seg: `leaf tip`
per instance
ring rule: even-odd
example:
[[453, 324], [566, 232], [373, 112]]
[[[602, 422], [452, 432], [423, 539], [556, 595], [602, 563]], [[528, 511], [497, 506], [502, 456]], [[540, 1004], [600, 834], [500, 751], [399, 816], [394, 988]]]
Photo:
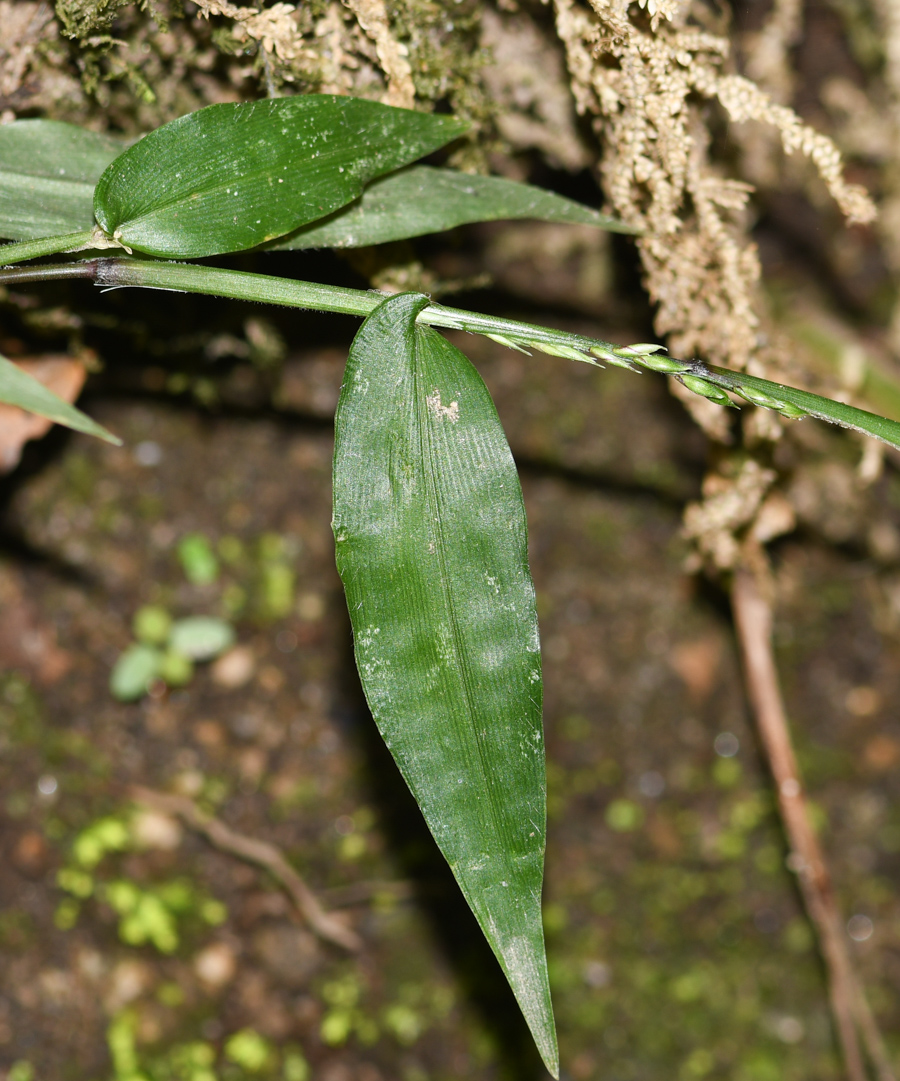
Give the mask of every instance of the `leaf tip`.
[[488, 940], [499, 959], [543, 1061], [553, 1078], [559, 1078], [559, 1054], [542, 931], [532, 924], [525, 933], [499, 942], [495, 927], [489, 920], [484, 922], [476, 909], [477, 915]]

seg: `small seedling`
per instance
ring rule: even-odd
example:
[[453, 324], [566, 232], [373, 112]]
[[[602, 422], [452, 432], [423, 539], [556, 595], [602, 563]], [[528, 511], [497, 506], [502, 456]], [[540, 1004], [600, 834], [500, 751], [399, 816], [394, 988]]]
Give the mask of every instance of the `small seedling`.
[[[132, 621], [132, 630], [136, 640], [119, 656], [110, 676], [110, 690], [114, 697], [123, 702], [135, 701], [147, 694], [155, 682], [160, 681], [169, 687], [183, 687], [191, 681], [196, 663], [211, 661], [231, 647], [235, 640], [234, 628], [227, 622], [212, 616], [192, 616], [174, 621], [168, 610], [159, 605], [145, 605], [138, 610]], [[209, 585], [218, 577], [219, 563], [206, 537], [198, 533], [191, 533], [182, 538], [176, 550], [187, 580], [196, 585]]]
[[114, 665], [110, 678], [110, 692], [121, 702], [135, 701], [144, 696], [157, 680], [171, 687], [180, 687], [189, 683], [193, 675], [195, 663], [213, 660], [234, 644], [235, 634], [230, 624], [216, 617], [196, 616], [173, 621], [168, 612], [157, 606], [148, 606], [139, 610], [135, 617], [133, 627], [138, 641], [127, 648]]

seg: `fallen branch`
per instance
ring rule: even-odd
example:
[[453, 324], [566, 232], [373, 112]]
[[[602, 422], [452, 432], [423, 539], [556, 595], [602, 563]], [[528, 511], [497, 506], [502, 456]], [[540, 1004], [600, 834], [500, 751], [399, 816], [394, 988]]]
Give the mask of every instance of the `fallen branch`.
[[849, 1081], [867, 1081], [859, 1037], [881, 1081], [896, 1081], [882, 1038], [853, 967], [823, 853], [813, 830], [786, 719], [771, 641], [772, 609], [752, 571], [739, 570], [735, 576], [731, 594], [732, 606], [744, 663], [747, 687], [760, 735], [775, 784], [781, 816], [790, 847], [789, 867], [796, 872], [808, 915], [816, 931], [827, 970], [831, 1007]]
[[281, 884], [310, 928], [323, 939], [355, 952], [362, 948], [362, 940], [339, 919], [329, 914], [276, 846], [236, 832], [217, 819], [205, 813], [189, 798], [173, 794], [163, 793], [140, 786], [131, 786], [128, 790], [130, 796], [137, 802], [163, 813], [177, 816], [191, 829], [203, 835], [214, 847], [265, 869]]

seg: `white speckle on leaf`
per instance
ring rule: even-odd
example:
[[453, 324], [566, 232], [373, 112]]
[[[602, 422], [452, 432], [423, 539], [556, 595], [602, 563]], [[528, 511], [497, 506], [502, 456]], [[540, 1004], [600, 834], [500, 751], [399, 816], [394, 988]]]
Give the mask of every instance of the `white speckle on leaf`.
[[380, 634], [380, 628], [369, 626], [358, 637], [358, 643], [360, 646], [367, 647], [373, 644], [375, 637]]
[[429, 408], [436, 417], [445, 417], [453, 423], [457, 422], [460, 416], [458, 401], [453, 401], [447, 406], [442, 406], [440, 391], [436, 388], [432, 395], [426, 397], [426, 402]]

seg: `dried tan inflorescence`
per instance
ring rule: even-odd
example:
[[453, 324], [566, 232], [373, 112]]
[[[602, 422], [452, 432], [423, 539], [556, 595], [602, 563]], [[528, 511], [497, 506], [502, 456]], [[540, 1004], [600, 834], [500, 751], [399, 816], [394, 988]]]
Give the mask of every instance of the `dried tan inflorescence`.
[[743, 564], [758, 562], [758, 553], [766, 542], [792, 530], [797, 522], [794, 508], [784, 495], [770, 490], [777, 479], [776, 471], [764, 467], [753, 458], [737, 459], [725, 458], [719, 470], [710, 472], [704, 480], [702, 501], [689, 504], [685, 511], [683, 535], [694, 543], [696, 549], [687, 562], [688, 569], [699, 570], [703, 565], [720, 571], [733, 569]]
[[384, 0], [347, 0], [346, 6], [356, 19], [356, 25], [349, 24], [341, 5], [334, 3], [328, 6], [324, 14], [309, 25], [309, 19], [293, 4], [279, 2], [265, 9], [235, 5], [225, 0], [196, 0], [201, 13], [207, 16], [223, 16], [233, 21], [233, 35], [238, 42], [251, 42], [263, 50], [269, 60], [280, 64], [282, 78], [292, 82], [296, 75], [292, 69], [295, 61], [306, 61], [307, 76], [317, 69], [318, 81], [325, 92], [347, 93], [355, 87], [354, 73], [360, 70], [360, 57], [376, 62], [387, 84], [382, 97], [385, 103], [411, 109], [415, 100], [415, 90], [405, 47], [393, 34]]
[[[800, 153], [810, 160], [849, 222], [864, 223], [875, 219], [875, 207], [864, 189], [846, 182], [837, 146], [748, 78], [728, 69], [730, 41], [720, 27], [710, 28], [709, 9], [688, 0], [640, 0], [644, 15], [624, 0], [553, 0], [558, 34], [565, 46], [578, 111], [592, 116], [605, 150], [600, 170], [608, 199], [619, 216], [646, 231], [638, 241], [648, 292], [657, 305], [656, 332], [668, 336], [673, 353], [770, 376], [779, 374], [770, 335], [761, 334], [760, 265], [755, 245], [747, 238], [745, 216], [751, 184], [725, 176], [710, 154], [710, 102], [718, 102], [733, 125], [762, 124], [775, 131], [786, 154]], [[725, 524], [711, 508], [697, 507], [687, 527], [706, 557], [718, 567], [732, 566], [738, 557], [737, 547], [721, 538], [751, 524], [775, 475], [758, 470], [749, 489], [746, 468], [717, 479], [707, 497], [740, 507]], [[788, 97], [786, 52], [797, 31], [799, 12], [796, 0], [779, 0], [754, 52], [756, 73], [767, 80], [780, 97]], [[730, 429], [724, 410], [676, 388], [697, 420], [713, 438], [727, 443]], [[780, 422], [756, 410], [754, 437], [778, 438]]]
[[[779, 104], [747, 78], [724, 70], [730, 47], [726, 36], [703, 29], [699, 19], [693, 22], [690, 0], [645, 0], [649, 18], [633, 17], [626, 0], [593, 0], [590, 6], [575, 0], [554, 0], [557, 30], [566, 47], [578, 111], [594, 115], [605, 149], [602, 171], [606, 192], [616, 212], [629, 222], [647, 230], [639, 243], [649, 294], [658, 303], [657, 331], [669, 336], [674, 353], [700, 356], [737, 368], [746, 368], [759, 354], [758, 256], [738, 222], [752, 188], [747, 183], [724, 177], [710, 159], [705, 101], [718, 101], [734, 123], [757, 121], [777, 129], [785, 151], [809, 157], [850, 222], [871, 222], [876, 212], [865, 190], [844, 181], [840, 154], [832, 141], [803, 123], [791, 109]], [[700, 402], [700, 418], [714, 434], [724, 434], [709, 407]]]

